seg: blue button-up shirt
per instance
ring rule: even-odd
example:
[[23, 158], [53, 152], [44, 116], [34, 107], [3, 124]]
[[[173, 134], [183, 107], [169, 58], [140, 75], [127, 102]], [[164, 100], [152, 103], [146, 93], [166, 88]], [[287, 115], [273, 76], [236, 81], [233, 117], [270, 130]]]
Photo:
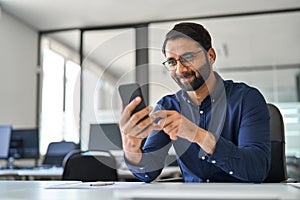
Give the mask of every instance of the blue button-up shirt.
[[142, 159], [138, 165], [133, 165], [126, 161], [129, 168], [136, 177], [145, 182], [150, 182], [157, 178], [161, 172], [164, 166], [166, 157], [172, 144], [177, 154], [177, 161], [182, 173], [185, 182], [202, 182], [206, 181], [215, 182], [262, 182], [268, 174], [270, 163], [270, 140], [269, 115], [266, 103], [262, 95], [258, 90], [243, 83], [236, 83], [230, 80], [224, 81], [216, 72], [217, 85], [204, 100], [200, 105], [194, 104], [189, 98], [185, 91], [181, 90], [174, 94], [163, 97], [158, 103], [155, 109], [176, 110], [197, 125], [213, 134], [217, 141], [213, 154], [209, 155], [197, 144], [182, 138], [172, 141], [169, 137], [163, 130], [157, 131], [153, 131], [148, 137], [142, 149], [143, 154]]

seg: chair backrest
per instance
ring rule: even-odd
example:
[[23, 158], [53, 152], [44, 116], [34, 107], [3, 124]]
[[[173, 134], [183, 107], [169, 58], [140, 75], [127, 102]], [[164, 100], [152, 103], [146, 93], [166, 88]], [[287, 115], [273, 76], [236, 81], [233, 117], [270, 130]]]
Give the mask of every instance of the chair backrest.
[[264, 182], [281, 182], [286, 180], [287, 178], [286, 166], [285, 145], [285, 139], [284, 124], [282, 116], [279, 109], [274, 105], [272, 104], [267, 104], [268, 108], [270, 117], [270, 128], [271, 150], [271, 165], [269, 173], [267, 177]]
[[71, 151], [78, 149], [78, 145], [73, 142], [70, 142], [62, 141], [60, 142], [53, 142], [48, 145], [47, 151], [44, 158], [42, 165], [56, 166], [61, 167], [63, 162], [64, 157]]
[[69, 153], [65, 158], [64, 161], [64, 169], [62, 177], [62, 180], [77, 180], [85, 182], [88, 181], [118, 181], [118, 178], [116, 166], [116, 162], [113, 156], [110, 152], [106, 151], [77, 151]]

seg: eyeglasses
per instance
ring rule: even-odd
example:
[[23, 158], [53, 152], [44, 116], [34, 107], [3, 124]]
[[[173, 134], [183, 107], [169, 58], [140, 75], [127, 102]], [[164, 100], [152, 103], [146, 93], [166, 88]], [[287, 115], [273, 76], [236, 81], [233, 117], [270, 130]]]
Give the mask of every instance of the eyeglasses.
[[198, 53], [202, 52], [202, 50], [200, 50], [196, 52], [192, 52], [186, 53], [180, 56], [179, 59], [177, 59], [171, 58], [166, 61], [162, 63], [168, 71], [175, 71], [177, 68], [177, 63], [178, 61], [183, 65], [186, 67], [190, 67], [195, 58]]

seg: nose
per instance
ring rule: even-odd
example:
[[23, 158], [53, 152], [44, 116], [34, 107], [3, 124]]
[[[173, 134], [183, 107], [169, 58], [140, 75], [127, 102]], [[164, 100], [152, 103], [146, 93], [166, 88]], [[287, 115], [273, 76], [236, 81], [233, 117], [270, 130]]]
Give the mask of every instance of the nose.
[[176, 73], [178, 74], [182, 74], [187, 71], [187, 67], [184, 65], [178, 60], [177, 63]]

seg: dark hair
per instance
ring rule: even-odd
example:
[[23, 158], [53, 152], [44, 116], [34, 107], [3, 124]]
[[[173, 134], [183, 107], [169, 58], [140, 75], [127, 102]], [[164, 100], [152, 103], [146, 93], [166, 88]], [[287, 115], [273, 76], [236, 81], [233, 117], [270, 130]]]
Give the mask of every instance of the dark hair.
[[196, 23], [187, 22], [183, 23], [180, 23], [175, 25], [172, 30], [169, 31], [166, 35], [165, 40], [163, 44], [162, 51], [165, 56], [166, 50], [165, 52], [166, 43], [170, 40], [174, 40], [180, 38], [188, 38], [193, 40], [199, 43], [200, 47], [201, 46], [207, 51], [212, 47], [211, 42], [211, 37], [208, 31], [201, 25]]

